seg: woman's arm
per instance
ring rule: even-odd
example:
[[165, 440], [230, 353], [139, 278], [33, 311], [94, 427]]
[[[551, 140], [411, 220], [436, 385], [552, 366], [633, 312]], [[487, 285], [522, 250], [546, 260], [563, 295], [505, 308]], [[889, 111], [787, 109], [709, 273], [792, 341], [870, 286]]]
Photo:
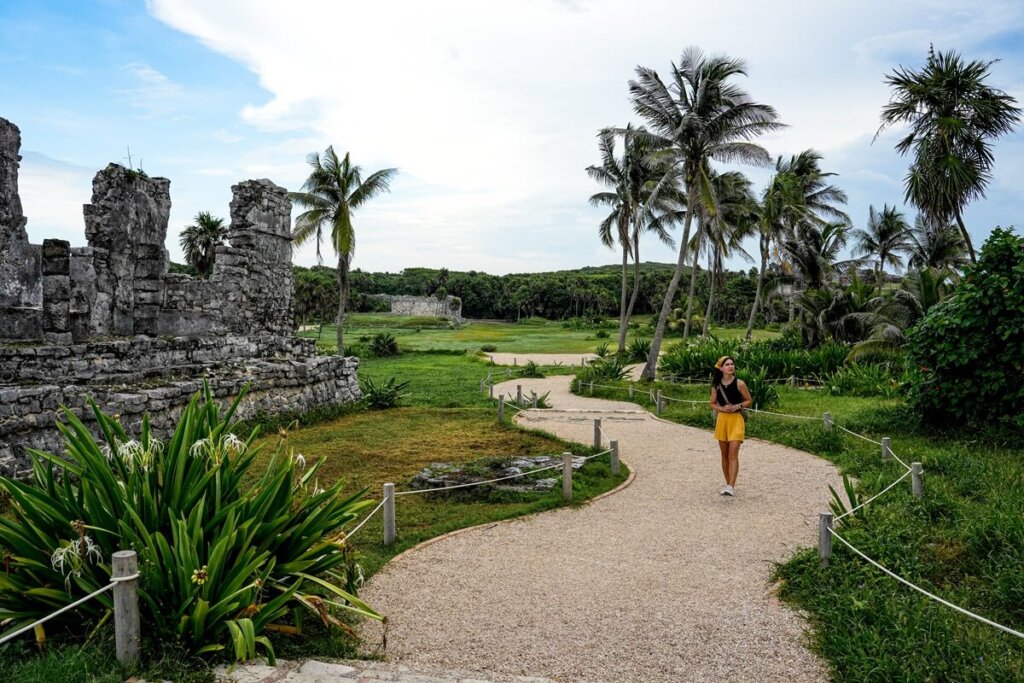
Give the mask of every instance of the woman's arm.
[[739, 389], [743, 398], [742, 404], [741, 404], [743, 408], [750, 408], [753, 402], [752, 398], [746, 385], [742, 380], [737, 379]]
[[725, 412], [729, 412], [726, 407], [718, 405], [717, 398], [717, 391], [712, 387], [710, 396], [709, 405], [714, 412], [718, 413]]

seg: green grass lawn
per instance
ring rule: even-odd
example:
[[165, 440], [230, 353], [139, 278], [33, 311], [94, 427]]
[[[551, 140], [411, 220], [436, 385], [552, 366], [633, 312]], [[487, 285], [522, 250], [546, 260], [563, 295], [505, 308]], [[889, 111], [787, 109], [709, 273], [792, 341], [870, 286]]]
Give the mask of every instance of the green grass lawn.
[[[394, 335], [401, 350], [450, 350], [475, 351], [484, 345], [493, 345], [499, 353], [592, 353], [600, 344], [606, 344], [614, 350], [617, 340], [617, 329], [605, 329], [609, 337], [600, 338], [595, 329], [581, 330], [565, 329], [559, 321], [531, 319], [519, 323], [503, 322], [472, 322], [457, 329], [437, 324], [437, 319], [404, 317], [385, 314], [353, 314], [345, 331], [345, 345], [365, 348], [369, 340], [377, 333], [386, 332]], [[300, 336], [319, 338], [321, 348], [334, 348], [335, 326], [324, 326], [322, 334], [316, 329], [303, 331]], [[654, 332], [647, 324], [651, 316], [637, 316], [634, 320], [640, 324], [639, 328], [630, 330], [629, 336], [650, 336]], [[723, 338], [741, 338], [745, 333], [745, 328], [728, 328], [712, 327], [712, 333]], [[755, 329], [754, 339], [776, 338], [780, 333]], [[420, 324], [413, 321], [428, 321], [430, 324]], [[677, 337], [668, 337], [665, 341], [670, 342]]]
[[[1018, 631], [1024, 631], [1024, 448], [1017, 442], [1011, 449], [976, 435], [925, 434], [897, 403], [876, 398], [833, 396], [824, 391], [780, 388], [780, 412], [817, 417], [829, 410], [840, 425], [874, 439], [890, 436], [894, 452], [906, 461], [922, 461], [925, 472], [925, 495], [920, 501], [911, 495], [909, 481], [885, 494], [837, 529], [850, 543], [897, 574], [958, 605]], [[808, 612], [815, 627], [813, 645], [831, 664], [835, 680], [1024, 681], [1024, 641], [959, 614], [895, 582], [836, 542], [830, 568], [821, 569], [815, 548], [802, 550], [776, 569], [783, 599]], [[749, 436], [784, 444], [827, 458], [856, 480], [861, 501], [875, 494], [903, 473], [901, 465], [881, 461], [879, 447], [836, 431], [827, 433], [821, 424], [753, 414], [746, 427]], [[712, 412], [705, 407], [668, 403], [664, 418], [712, 430]], [[667, 396], [706, 401], [709, 388], [658, 383]], [[625, 392], [595, 389], [594, 395], [622, 399]], [[637, 402], [652, 407], [647, 397], [637, 394]]]

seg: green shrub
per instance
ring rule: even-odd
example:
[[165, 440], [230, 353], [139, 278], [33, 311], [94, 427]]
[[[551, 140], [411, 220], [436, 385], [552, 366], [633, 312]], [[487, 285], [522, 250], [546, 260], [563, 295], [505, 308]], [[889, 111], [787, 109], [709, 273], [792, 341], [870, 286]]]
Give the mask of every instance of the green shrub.
[[737, 374], [743, 380], [751, 396], [753, 408], [765, 410], [779, 403], [779, 395], [777, 389], [768, 381], [767, 372], [764, 367], [752, 372], [748, 370]]
[[[272, 661], [274, 652], [263, 633], [268, 625], [290, 617], [294, 609], [307, 609], [327, 624], [342, 626], [336, 615], [339, 608], [379, 619], [378, 615], [355, 596], [357, 569], [341, 528], [373, 502], [361, 500], [365, 490], [343, 498], [341, 482], [323, 491], [314, 484], [319, 463], [310, 467], [281, 440], [265, 472], [251, 471], [258, 449], [253, 447], [257, 430], [244, 440], [233, 434], [233, 417], [241, 396], [222, 414], [208, 388], [192, 398], [167, 444], [153, 437], [146, 417], [137, 439], [130, 438], [119, 422], [92, 406], [102, 437], [98, 442], [73, 412], [66, 410], [60, 428], [67, 448], [64, 457], [32, 450], [33, 471], [30, 483], [0, 477], [0, 486], [13, 500], [8, 519], [0, 516], [0, 548], [6, 560], [6, 571], [0, 573], [0, 620], [11, 631], [73, 602], [109, 582], [111, 553], [130, 548], [138, 551], [140, 608], [146, 629], [160, 639], [178, 642], [196, 655], [227, 650], [236, 661], [253, 658], [260, 646]], [[48, 623], [46, 629], [68, 628], [79, 634], [110, 617], [113, 596], [109, 591]]]
[[371, 354], [377, 357], [390, 357], [397, 356], [399, 352], [398, 342], [392, 334], [385, 332], [375, 334], [369, 346], [369, 350]]
[[395, 377], [390, 377], [377, 385], [370, 377], [366, 377], [361, 381], [363, 397], [370, 409], [387, 409], [397, 407], [401, 399], [409, 395], [401, 392], [409, 386], [410, 381], [398, 382]]
[[480, 347], [480, 350], [487, 353], [492, 353], [497, 351], [497, 347], [493, 344], [485, 344]]
[[634, 363], [645, 362], [649, 357], [652, 345], [651, 339], [647, 337], [633, 337], [627, 345], [626, 352], [626, 356], [629, 361]]
[[594, 337], [598, 339], [606, 339], [610, 338], [610, 333], [606, 330], [600, 329], [595, 332]]
[[864, 365], [856, 363], [844, 367], [825, 378], [825, 385], [833, 395], [868, 396], [878, 396], [888, 399], [897, 398], [900, 394], [900, 383], [884, 365]]
[[542, 378], [545, 376], [537, 363], [531, 360], [519, 369], [518, 374], [519, 378]]
[[605, 358], [609, 356], [610, 352], [610, 348], [608, 343], [602, 343], [596, 347], [594, 353], [599, 358]]
[[607, 358], [598, 358], [591, 362], [576, 375], [580, 382], [598, 381], [619, 381], [625, 379], [629, 373], [629, 369], [624, 360], [616, 356], [611, 356]]
[[935, 424], [978, 424], [1008, 419], [1024, 429], [1024, 316], [1024, 239], [1005, 229], [997, 228], [982, 247], [977, 264], [967, 267], [966, 274], [951, 297], [931, 308], [923, 320], [909, 332], [907, 344], [911, 376], [909, 399], [924, 421]]
[[746, 368], [763, 368], [769, 380], [793, 376], [811, 378], [821, 377], [833, 373], [844, 364], [848, 351], [846, 346], [830, 342], [811, 350], [800, 348], [790, 348], [790, 340], [775, 340], [759, 342], [749, 342], [738, 340], [720, 340], [712, 338], [697, 338], [673, 344], [659, 360], [659, 370], [663, 376], [686, 377], [697, 377], [708, 376], [718, 358], [727, 355], [735, 358], [739, 373]]

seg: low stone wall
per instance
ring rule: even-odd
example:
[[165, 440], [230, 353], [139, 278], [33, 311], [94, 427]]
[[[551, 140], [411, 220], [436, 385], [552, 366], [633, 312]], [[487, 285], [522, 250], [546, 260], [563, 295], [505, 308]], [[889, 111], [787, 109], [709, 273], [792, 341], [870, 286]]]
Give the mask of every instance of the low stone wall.
[[449, 319], [460, 325], [463, 321], [461, 314], [461, 300], [456, 305], [457, 297], [447, 296], [440, 300], [435, 297], [430, 297], [399, 295], [375, 295], [372, 297], [390, 302], [391, 312], [398, 315], [417, 316], [431, 316]]
[[[161, 360], [191, 352], [194, 358], [219, 358], [213, 362], [194, 362], [183, 366], [185, 379], [175, 379], [170, 375], [141, 384], [134, 376], [126, 384], [96, 383], [101, 373], [78, 370], [82, 382], [69, 375], [66, 383], [0, 384], [0, 475], [21, 477], [31, 470], [26, 448], [62, 453], [62, 439], [56, 425], [65, 405], [89, 425], [95, 424], [87, 399], [91, 397], [109, 414], [118, 414], [129, 433], [136, 433], [146, 413], [158, 438], [167, 438], [172, 432], [183, 409], [193, 394], [208, 382], [215, 397], [226, 401], [236, 396], [248, 384], [250, 388], [239, 409], [238, 418], [245, 419], [263, 414], [303, 413], [313, 409], [356, 401], [362, 398], [356, 374], [359, 359], [352, 357], [302, 355], [306, 340], [293, 346], [286, 337], [261, 340], [227, 339], [219, 349], [208, 339], [188, 350], [183, 345], [197, 340], [145, 340], [92, 344], [83, 355], [102, 368], [107, 378], [117, 377], [119, 363], [134, 370], [134, 360], [151, 352], [150, 363], [155, 370]], [[267, 348], [279, 343], [280, 356], [259, 358], [241, 356], [242, 360], [231, 363], [225, 356], [246, 343]], [[82, 358], [63, 356], [51, 359], [75, 368]], [[3, 347], [9, 358], [26, 359], [32, 357]], [[22, 371], [31, 375], [38, 368], [26, 362]], [[40, 347], [16, 351], [64, 349], [68, 347]], [[36, 355], [44, 366], [49, 357]]]

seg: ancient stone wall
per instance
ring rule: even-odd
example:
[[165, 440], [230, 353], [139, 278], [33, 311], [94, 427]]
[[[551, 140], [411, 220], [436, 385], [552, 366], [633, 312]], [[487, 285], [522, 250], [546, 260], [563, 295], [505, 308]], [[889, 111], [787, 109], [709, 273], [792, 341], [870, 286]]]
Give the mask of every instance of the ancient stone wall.
[[461, 313], [461, 302], [457, 297], [447, 296], [440, 301], [437, 297], [397, 295], [374, 295], [374, 298], [385, 300], [390, 303], [392, 313], [400, 315], [415, 316], [430, 316], [450, 319], [457, 324], [461, 324], [463, 320]]
[[107, 413], [117, 413], [131, 432], [148, 412], [157, 435], [167, 437], [191, 395], [208, 381], [216, 397], [227, 399], [250, 387], [239, 412], [241, 419], [259, 414], [297, 413], [360, 399], [356, 358], [317, 356], [314, 341], [293, 338], [290, 202], [286, 191], [267, 180], [250, 180], [234, 185], [227, 245], [217, 247], [214, 271], [208, 281], [168, 273], [166, 242], [170, 205], [170, 182], [111, 164], [94, 176], [92, 201], [83, 208], [88, 246], [74, 248], [63, 240], [44, 240], [42, 245], [30, 245], [17, 187], [20, 140], [18, 128], [0, 117], [0, 475], [23, 474], [30, 468], [26, 447], [61, 452], [61, 437], [55, 425], [66, 405], [89, 424], [88, 396], [94, 398]]

